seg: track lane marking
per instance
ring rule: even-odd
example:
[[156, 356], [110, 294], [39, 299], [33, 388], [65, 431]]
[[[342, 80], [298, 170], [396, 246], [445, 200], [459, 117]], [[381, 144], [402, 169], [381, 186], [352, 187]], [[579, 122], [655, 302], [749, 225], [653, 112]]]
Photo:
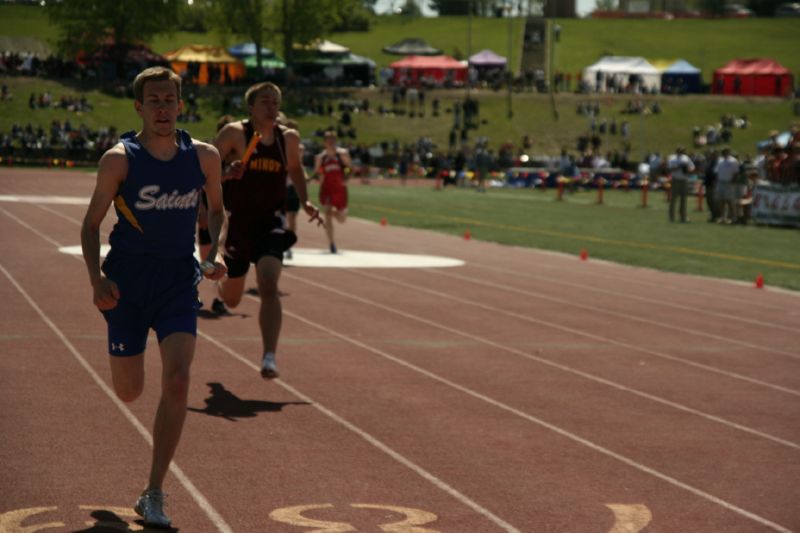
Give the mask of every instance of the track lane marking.
[[[648, 297], [600, 288], [595, 285], [587, 285], [571, 282], [556, 278], [540, 276], [526, 272], [514, 271], [502, 268], [470, 263], [472, 266], [515, 276], [520, 276], [530, 279], [579, 289], [612, 296], [625, 298], [653, 305], [686, 311], [697, 314], [732, 320], [765, 328], [769, 328], [794, 333], [798, 331], [798, 327], [787, 326], [720, 312], [702, 309], [676, 303], [663, 301], [658, 298]], [[751, 302], [737, 302], [750, 306]], [[659, 326], [661, 323], [649, 321]], [[692, 294], [697, 297], [697, 292]]]
[[[557, 272], [559, 276], [564, 276], [565, 272], [577, 275], [586, 275], [586, 268], [570, 268], [580, 264], [574, 260], [575, 256], [563, 252], [541, 248], [536, 248], [519, 245], [503, 245], [539, 258], [543, 256], [551, 256], [561, 260], [561, 265], [550, 264], [540, 265], [536, 267]], [[606, 260], [593, 259], [592, 263], [627, 271], [642, 270], [655, 274], [671, 274], [714, 282], [719, 284], [752, 287], [749, 282], [728, 278], [719, 278], [690, 273], [664, 272], [651, 267], [632, 265]], [[688, 294], [693, 297], [706, 296], [743, 305], [778, 311], [785, 311], [785, 306], [716, 294], [700, 290], [691, 290], [678, 288], [673, 291]], [[526, 272], [503, 269], [492, 265], [488, 265], [470, 260], [468, 264], [476, 267], [530, 277]], [[637, 279], [626, 279], [626, 284], [633, 284], [648, 288], [663, 289], [663, 284]], [[800, 297], [800, 292], [777, 287], [770, 287], [769, 293], [796, 298]], [[454, 238], [452, 235], [425, 229], [402, 227], [406, 229], [424, 233], [429, 232], [439, 237]], [[619, 275], [611, 275], [593, 271], [592, 276], [601, 279], [619, 280]], [[360, 238], [376, 245], [386, 247], [385, 239], [375, 239], [368, 236], [360, 236]], [[377, 223], [369, 220], [353, 217], [351, 221], [373, 226]], [[568, 258], [572, 258], [574, 264], [568, 264], [563, 261]]]
[[[448, 494], [485, 517], [509, 533], [522, 533], [519, 530], [422, 468], [389, 447], [374, 437], [320, 404], [282, 380], [272, 380], [297, 397], [312, 405], [325, 415], [342, 425]], [[106, 393], [152, 447], [152, 438], [149, 433], [128, 408], [124, 405], [54, 324], [41, 311], [31, 299], [23, 291], [23, 295], [46, 322]], [[170, 467], [187, 490], [210, 518], [214, 515], [219, 521], [212, 518], [212, 522], [217, 526], [219, 531], [226, 533], [233, 531], [173, 461]], [[259, 372], [260, 368], [230, 348], [198, 329], [198, 334], [227, 353], [254, 370]], [[1, 211], [43, 239], [60, 249], [62, 245], [0, 207]], [[7, 277], [10, 275], [0, 263], [0, 268]], [[247, 298], [258, 301], [256, 297], [246, 294]], [[78, 260], [82, 261], [81, 257], [71, 256]], [[19, 290], [23, 289], [15, 283]]]
[[[524, 351], [495, 342], [483, 337], [477, 336], [391, 308], [382, 304], [358, 297], [333, 289], [328, 289], [343, 296], [361, 301], [407, 318], [472, 340], [540, 363], [641, 397], [715, 422], [795, 449], [800, 449], [800, 444], [714, 415], [610, 380]], [[422, 292], [427, 292], [442, 298], [446, 298], [494, 312], [525, 320], [530, 317], [499, 308], [460, 298], [436, 291], [419, 287], [381, 276], [368, 274], [361, 272], [352, 272], [359, 275], [376, 279], [382, 282], [395, 284]], [[530, 321], [542, 325], [548, 323], [530, 319]], [[567, 332], [579, 333], [571, 330]]]
[[[373, 277], [383, 282], [403, 286], [418, 291], [428, 292], [430, 294], [467, 304], [502, 313], [546, 327], [574, 335], [585, 337], [604, 344], [610, 344], [688, 365], [729, 377], [800, 397], [800, 391], [745, 376], [740, 374], [727, 371], [678, 357], [592, 334], [575, 329], [548, 322], [542, 321], [509, 311], [497, 308], [430, 289], [424, 289], [416, 285], [407, 284], [393, 279], [369, 274], [359, 271], [347, 270], [351, 273], [366, 277]], [[420, 321], [413, 316], [365, 299], [360, 299], [366, 303], [380, 307], [388, 311], [401, 314], [415, 320]], [[460, 331], [442, 326], [437, 326], [460, 335], [466, 336], [476, 339], [481, 339]], [[359, 298], [342, 292], [337, 292], [343, 296], [355, 299]], [[321, 288], [335, 292], [337, 291], [320, 284], [317, 285]], [[298, 276], [293, 276], [297, 279], [313, 284], [315, 282], [308, 281]], [[503, 346], [498, 344], [491, 344], [498, 347]], [[288, 274], [291, 278], [294, 274]]]
[[[793, 533], [783, 526], [704, 491], [593, 442], [548, 422], [510, 406], [492, 398], [390, 354], [384, 351], [348, 337], [343, 334], [284, 309], [284, 314], [307, 325], [323, 331], [340, 340], [363, 349], [452, 388], [552, 431], [566, 438], [625, 464], [635, 469], [650, 475], [718, 505], [728, 510], [757, 522], [774, 530], [784, 533]], [[256, 365], [250, 363], [254, 369], [259, 369]], [[251, 299], [258, 301], [255, 297], [247, 295]]]
[[[303, 401], [307, 402], [326, 416], [357, 435], [382, 452], [428, 481], [436, 487], [450, 495], [463, 504], [493, 522], [507, 532], [521, 533], [519, 530], [478, 503], [401, 454], [364, 430], [344, 418], [294, 387], [284, 380], [279, 378], [272, 381]], [[198, 329], [198, 334], [216, 347], [256, 372], [260, 372], [260, 367], [238, 352], [210, 335]], [[323, 331], [328, 332], [326, 328], [307, 321], [298, 315], [284, 309], [284, 314], [303, 322]], [[256, 302], [260, 302], [259, 298], [245, 293], [245, 298]]]
[[550, 236], [637, 249], [662, 250], [685, 255], [694, 255], [704, 257], [711, 257], [745, 263], [750, 263], [800, 271], [800, 264], [723, 253], [677, 246], [668, 246], [632, 241], [626, 241], [552, 230], [534, 229], [516, 225], [489, 223], [481, 220], [462, 217], [447, 216], [428, 212], [422, 213], [359, 203], [351, 204], [352, 209], [360, 208], [379, 212], [394, 213], [415, 218], [435, 219], [478, 227], [486, 227], [529, 234]]
[[[519, 288], [513, 288], [493, 282], [478, 280], [471, 277], [449, 272], [437, 272], [432, 269], [422, 269], [426, 272], [433, 274], [438, 274], [470, 283], [517, 294], [522, 294], [543, 300], [607, 315], [614, 316], [628, 320], [642, 323], [648, 325], [668, 329], [682, 333], [686, 333], [755, 350], [783, 355], [800, 360], [800, 354], [757, 345], [742, 340], [732, 339], [686, 327], [654, 321], [638, 316], [584, 304]], [[778, 326], [773, 327], [793, 333], [797, 333], [798, 329]], [[729, 315], [720, 315], [728, 319], [734, 318]], [[757, 323], [761, 325], [769, 325], [766, 323]], [[743, 323], [749, 321], [742, 318]], [[685, 306], [686, 310], [692, 309]], [[613, 294], [610, 290], [606, 292]]]
[[[64, 334], [9, 272], [1, 262], [0, 270], [40, 317], [89, 375], [92, 379], [117, 407], [128, 421], [144, 439], [152, 449], [153, 443], [152, 437], [149, 432], [133, 413], [117, 396]], [[219, 531], [225, 533], [234, 532], [221, 516], [174, 460], [169, 468], [190, 496]], [[56, 246], [61, 246], [57, 242], [4, 209], [0, 208], [2, 212], [33, 233]], [[72, 256], [77, 260], [82, 262], [82, 257]]]
[[[606, 454], [627, 464], [633, 467], [644, 471], [695, 494], [758, 522], [778, 531], [784, 531], [789, 532], [789, 530], [760, 516], [740, 508], [716, 497], [677, 480], [652, 469], [613, 452], [582, 438], [572, 434], [555, 426], [550, 425], [531, 416], [489, 398], [485, 397], [488, 402], [496, 405], [504, 409], [519, 413], [522, 417], [541, 424], [550, 429], [569, 438], [577, 439], [581, 443], [591, 448]], [[335, 336], [343, 340], [360, 345], [361, 344], [322, 326], [319, 326], [294, 314], [289, 311], [289, 315], [316, 327], [320, 327], [324, 331], [328, 331]], [[447, 382], [446, 380], [424, 370], [420, 368], [417, 370], [424, 374], [428, 374], [436, 380]], [[391, 359], [404, 366], [414, 367], [415, 366], [401, 360], [388, 356]], [[451, 383], [454, 387], [465, 392], [470, 390], [457, 384]], [[244, 360], [248, 365], [256, 370], [259, 368], [248, 361]], [[376, 352], [380, 352], [380, 350], [376, 350], [365, 345], [363, 345], [366, 349]], [[480, 393], [472, 393], [471, 391], [467, 394], [482, 396]], [[258, 299], [248, 295], [248, 297], [256, 301]], [[37, 234], [42, 235], [39, 231], [35, 231]], [[0, 265], [4, 272], [6, 272], [4, 268]], [[100, 383], [104, 385], [101, 379]], [[49, 239], [51, 242], [55, 242]]]

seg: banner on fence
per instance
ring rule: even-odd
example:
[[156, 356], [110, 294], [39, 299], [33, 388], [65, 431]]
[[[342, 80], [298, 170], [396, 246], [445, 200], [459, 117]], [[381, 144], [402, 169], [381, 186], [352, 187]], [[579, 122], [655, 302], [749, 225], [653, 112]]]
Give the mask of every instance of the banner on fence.
[[800, 187], [796, 186], [766, 185], [758, 185], [753, 188], [752, 199], [752, 217], [756, 222], [765, 224], [787, 226], [800, 227]]

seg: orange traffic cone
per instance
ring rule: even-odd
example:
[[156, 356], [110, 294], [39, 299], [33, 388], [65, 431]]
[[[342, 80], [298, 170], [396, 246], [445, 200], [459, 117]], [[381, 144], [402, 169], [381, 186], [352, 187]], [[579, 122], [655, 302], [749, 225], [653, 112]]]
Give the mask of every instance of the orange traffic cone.
[[586, 249], [582, 249], [580, 252], [580, 259], [584, 261], [586, 261], [588, 258], [588, 252]]
[[464, 233], [463, 238], [466, 240], [470, 240], [471, 238], [471, 234], [469, 229], [467, 229]]
[[755, 284], [756, 288], [762, 289], [764, 287], [764, 283], [763, 274], [759, 273], [756, 278]]
[[380, 221], [380, 223], [382, 226], [386, 226], [387, 225], [387, 221], [386, 217], [382, 217]]

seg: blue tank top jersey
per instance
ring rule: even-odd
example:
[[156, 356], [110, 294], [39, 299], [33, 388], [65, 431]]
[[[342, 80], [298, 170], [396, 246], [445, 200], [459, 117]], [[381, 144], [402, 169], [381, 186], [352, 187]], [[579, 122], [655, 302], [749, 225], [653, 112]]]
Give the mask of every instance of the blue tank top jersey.
[[118, 220], [109, 238], [111, 249], [118, 253], [167, 258], [193, 256], [195, 248], [195, 232], [201, 191], [206, 181], [195, 147], [189, 134], [183, 130], [177, 130], [178, 150], [170, 161], [162, 161], [155, 158], [140, 144], [133, 130], [121, 136], [128, 160], [128, 173], [114, 200]]

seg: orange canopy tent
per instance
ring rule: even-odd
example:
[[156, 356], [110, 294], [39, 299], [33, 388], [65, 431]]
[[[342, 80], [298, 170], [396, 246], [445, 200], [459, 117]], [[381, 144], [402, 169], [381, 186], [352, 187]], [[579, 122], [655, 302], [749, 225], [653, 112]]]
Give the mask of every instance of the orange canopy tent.
[[216, 84], [222, 84], [241, 79], [245, 77], [246, 71], [244, 63], [230, 54], [223, 48], [210, 45], [187, 45], [164, 54], [165, 58], [170, 62], [174, 71], [184, 77], [189, 76], [192, 81], [201, 85]]

